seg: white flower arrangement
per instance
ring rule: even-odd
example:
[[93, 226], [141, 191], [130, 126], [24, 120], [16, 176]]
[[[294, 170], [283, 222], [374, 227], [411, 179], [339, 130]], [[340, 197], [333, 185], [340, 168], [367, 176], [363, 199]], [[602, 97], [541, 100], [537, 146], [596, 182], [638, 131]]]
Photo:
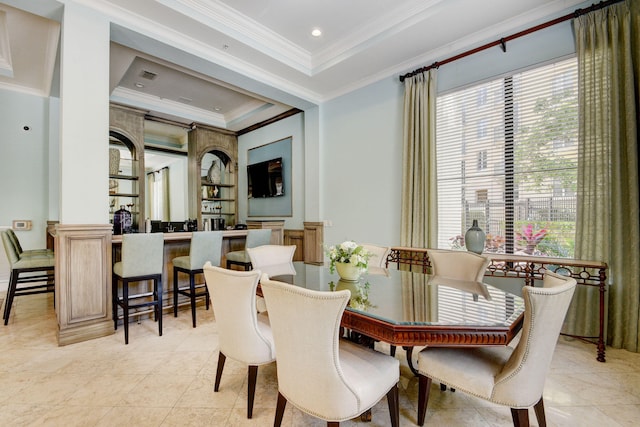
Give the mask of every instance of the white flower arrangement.
[[346, 241], [338, 245], [336, 245], [326, 248], [326, 254], [330, 262], [330, 272], [335, 273], [335, 263], [339, 262], [352, 264], [364, 271], [368, 270], [368, 260], [373, 255], [362, 246], [352, 241]]

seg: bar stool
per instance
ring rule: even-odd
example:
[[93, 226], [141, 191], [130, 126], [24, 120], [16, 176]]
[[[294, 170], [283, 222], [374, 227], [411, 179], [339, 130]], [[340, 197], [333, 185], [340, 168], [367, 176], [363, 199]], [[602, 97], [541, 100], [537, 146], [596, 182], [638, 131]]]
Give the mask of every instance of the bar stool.
[[[220, 260], [222, 251], [223, 231], [201, 231], [192, 233], [189, 256], [184, 256], [173, 258], [172, 262], [173, 266], [173, 299], [174, 317], [177, 317], [178, 309], [178, 295], [181, 294], [189, 297], [191, 305], [192, 319], [193, 327], [196, 328], [196, 298], [204, 296], [207, 311], [209, 308], [210, 296], [206, 283], [195, 285], [195, 278], [196, 274], [203, 273], [203, 267], [207, 261], [216, 266], [220, 266]], [[189, 286], [180, 288], [178, 282], [178, 272], [189, 274]]]
[[[54, 283], [55, 273], [55, 256], [51, 253], [24, 253], [22, 256], [10, 236], [10, 234], [7, 230], [3, 230], [1, 234], [6, 255], [10, 265], [10, 277], [3, 314], [4, 325], [8, 324], [11, 309], [14, 298], [17, 296], [29, 295], [43, 293], [54, 293], [55, 289]], [[31, 285], [19, 287], [17, 286], [26, 283]]]
[[[164, 237], [161, 233], [148, 234], [126, 234], [122, 236], [121, 261], [114, 264], [112, 288], [114, 329], [117, 330], [118, 314], [117, 316], [118, 306], [122, 307], [125, 333], [125, 344], [128, 344], [129, 316], [129, 310], [144, 307], [153, 307], [155, 320], [158, 322], [159, 336], [162, 336], [162, 298], [163, 286], [162, 282]], [[153, 291], [133, 295], [129, 295], [129, 283], [145, 281], [153, 280]], [[118, 294], [118, 281], [122, 281], [122, 298]], [[145, 298], [143, 302], [129, 304], [129, 300]], [[146, 298], [150, 296], [154, 298], [150, 301]]]
[[[247, 231], [245, 243], [245, 248], [252, 248], [270, 244], [271, 238], [271, 229], [251, 229]], [[239, 265], [243, 267], [245, 271], [252, 270], [252, 265], [249, 256], [245, 250], [233, 251], [227, 253], [225, 257], [226, 259], [226, 265], [227, 269], [231, 269], [231, 265]]]

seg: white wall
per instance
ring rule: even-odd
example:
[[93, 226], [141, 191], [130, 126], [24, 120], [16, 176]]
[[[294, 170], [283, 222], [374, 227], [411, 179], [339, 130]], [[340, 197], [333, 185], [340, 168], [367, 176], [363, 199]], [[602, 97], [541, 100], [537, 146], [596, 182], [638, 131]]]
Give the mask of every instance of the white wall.
[[[13, 220], [32, 220], [32, 229], [28, 231], [15, 231], [24, 249], [43, 248], [46, 244], [46, 225], [49, 209], [48, 179], [49, 175], [49, 99], [0, 89], [0, 127], [1, 131], [0, 144], [0, 200], [2, 204], [0, 208], [0, 227], [11, 227]], [[4, 289], [8, 280], [9, 268], [3, 248], [0, 255], [3, 259], [0, 265], [0, 288]], [[24, 126], [28, 126], [30, 130], [24, 130]]]
[[325, 244], [330, 245], [346, 240], [387, 245], [399, 245], [400, 231], [401, 178], [402, 170], [402, 126], [403, 88], [396, 78], [389, 78], [321, 105], [320, 115], [321, 137], [320, 143], [323, 161], [323, 177], [322, 196], [323, 218], [332, 225], [325, 227]]

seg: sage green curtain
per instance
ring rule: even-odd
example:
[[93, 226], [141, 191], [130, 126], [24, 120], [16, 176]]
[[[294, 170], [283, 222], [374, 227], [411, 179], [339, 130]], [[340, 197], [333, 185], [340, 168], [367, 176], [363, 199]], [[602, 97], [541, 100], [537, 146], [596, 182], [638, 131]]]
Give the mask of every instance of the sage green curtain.
[[[586, 260], [599, 260], [607, 262], [609, 267], [607, 342], [611, 346], [638, 352], [640, 340], [640, 226], [638, 160], [639, 67], [640, 37], [639, 2], [634, 0], [620, 3], [584, 15], [574, 20], [579, 73], [579, 139], [578, 184], [578, 211], [576, 229], [576, 258]], [[567, 332], [582, 335], [597, 335], [597, 289], [580, 286], [576, 293], [567, 318]]]
[[403, 178], [402, 185], [401, 232], [400, 242], [401, 246], [423, 248], [437, 246], [437, 210], [436, 131], [436, 80], [437, 72], [434, 68], [426, 72], [405, 79], [404, 112]]

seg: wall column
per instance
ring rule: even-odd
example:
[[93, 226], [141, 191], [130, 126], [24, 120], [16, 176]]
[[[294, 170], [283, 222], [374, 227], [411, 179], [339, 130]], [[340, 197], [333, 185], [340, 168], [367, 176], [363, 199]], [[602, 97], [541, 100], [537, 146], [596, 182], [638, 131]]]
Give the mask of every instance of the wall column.
[[59, 162], [60, 182], [59, 223], [56, 228], [56, 307], [58, 323], [58, 344], [63, 345], [114, 333], [111, 319], [110, 282], [111, 260], [111, 226], [108, 220], [108, 164], [110, 23], [106, 18], [86, 7], [72, 1], [63, 1], [65, 5], [61, 28], [60, 119]]

